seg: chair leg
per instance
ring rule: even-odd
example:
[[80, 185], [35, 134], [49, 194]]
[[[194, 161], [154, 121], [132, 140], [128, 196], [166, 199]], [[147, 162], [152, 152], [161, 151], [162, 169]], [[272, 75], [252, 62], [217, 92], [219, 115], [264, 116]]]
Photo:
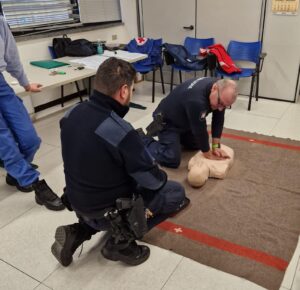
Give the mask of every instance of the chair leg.
[[152, 103], [154, 103], [155, 99], [155, 69], [153, 69], [153, 73], [152, 84]]
[[182, 83], [182, 73], [180, 69], [179, 72], [180, 83]]
[[[76, 88], [78, 93], [80, 92], [80, 88], [79, 87], [78, 81], [75, 81]], [[79, 95], [80, 101], [81, 103], [83, 100], [81, 94]]]
[[61, 89], [61, 107], [64, 107], [64, 87], [62, 84]]
[[251, 105], [252, 97], [254, 82], [254, 76], [252, 76], [251, 82], [251, 86], [249, 98], [248, 107], [248, 111], [252, 110], [251, 109]]
[[162, 90], [163, 94], [165, 94], [165, 90], [164, 81], [162, 67], [161, 65], [159, 66], [160, 70], [161, 82], [162, 86]]
[[90, 97], [91, 93], [91, 77], [89, 77], [88, 80], [88, 94]]
[[204, 74], [205, 77], [207, 77], [207, 69], [205, 69]]
[[256, 77], [256, 101], [258, 101], [259, 87], [259, 74], [257, 74]]
[[173, 81], [174, 73], [174, 69], [172, 66], [171, 73], [171, 78], [170, 89], [170, 93], [173, 89]]

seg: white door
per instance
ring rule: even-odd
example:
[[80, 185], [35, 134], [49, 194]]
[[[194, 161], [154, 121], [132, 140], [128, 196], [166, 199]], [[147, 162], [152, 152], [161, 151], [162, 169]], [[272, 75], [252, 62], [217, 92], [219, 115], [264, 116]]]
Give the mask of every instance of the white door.
[[197, 38], [205, 38], [214, 37], [216, 42], [223, 44], [225, 48], [226, 48], [230, 40], [234, 40], [246, 42], [259, 41], [261, 11], [263, 3], [263, 0], [214, 0], [197, 0]]
[[143, 36], [154, 38], [163, 38], [163, 42], [182, 44], [186, 36], [195, 37], [196, 0], [142, 0], [141, 6], [143, 29]]
[[270, 0], [267, 9], [266, 20], [264, 34], [264, 50], [267, 54], [260, 80], [260, 95], [268, 98], [292, 101], [297, 100], [297, 84], [300, 61], [300, 10], [296, 16], [282, 15], [274, 15], [272, 12], [272, 4]]
[[[184, 40], [187, 36], [194, 37], [196, 36], [196, 0], [141, 0], [142, 30], [142, 35], [146, 37], [157, 38], [162, 38], [164, 42], [176, 44], [183, 44]], [[165, 83], [170, 83], [170, 78], [171, 74], [169, 66], [164, 65], [163, 69], [164, 73], [164, 79]], [[179, 84], [179, 78], [178, 73], [174, 73], [174, 83]], [[183, 78], [184, 80], [195, 76], [183, 72]], [[156, 80], [159, 81], [160, 77], [156, 77]], [[146, 79], [150, 80], [151, 76]], [[167, 87], [167, 92], [169, 91]]]

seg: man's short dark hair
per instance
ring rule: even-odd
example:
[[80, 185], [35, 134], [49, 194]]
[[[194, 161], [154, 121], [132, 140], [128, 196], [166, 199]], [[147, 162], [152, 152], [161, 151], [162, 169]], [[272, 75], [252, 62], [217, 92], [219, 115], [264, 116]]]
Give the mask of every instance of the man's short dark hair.
[[103, 62], [99, 67], [95, 78], [95, 82], [94, 86], [96, 90], [104, 94], [109, 96], [113, 96], [122, 86], [126, 84], [130, 87], [133, 83], [136, 76], [136, 72], [133, 66], [129, 63], [123, 60], [115, 58], [116, 57], [111, 57]]

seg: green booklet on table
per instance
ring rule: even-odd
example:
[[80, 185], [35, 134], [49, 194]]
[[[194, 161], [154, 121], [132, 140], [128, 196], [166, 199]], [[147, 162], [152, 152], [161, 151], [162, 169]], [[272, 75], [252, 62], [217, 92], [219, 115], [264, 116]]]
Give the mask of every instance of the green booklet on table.
[[69, 65], [68, 63], [60, 62], [61, 61], [49, 60], [45, 60], [41, 61], [31, 61], [30, 64], [36, 66], [43, 68], [48, 69], [56, 68]]

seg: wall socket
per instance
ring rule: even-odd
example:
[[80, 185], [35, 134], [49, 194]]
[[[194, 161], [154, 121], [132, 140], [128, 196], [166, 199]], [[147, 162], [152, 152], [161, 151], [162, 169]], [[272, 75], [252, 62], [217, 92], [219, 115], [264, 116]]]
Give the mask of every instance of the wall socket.
[[117, 40], [117, 34], [113, 34], [115, 35], [112, 35], [112, 40]]

